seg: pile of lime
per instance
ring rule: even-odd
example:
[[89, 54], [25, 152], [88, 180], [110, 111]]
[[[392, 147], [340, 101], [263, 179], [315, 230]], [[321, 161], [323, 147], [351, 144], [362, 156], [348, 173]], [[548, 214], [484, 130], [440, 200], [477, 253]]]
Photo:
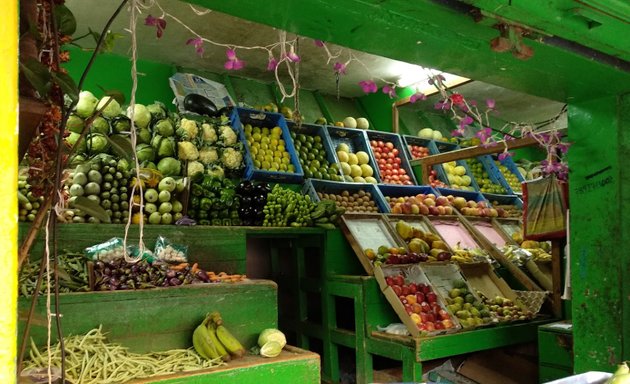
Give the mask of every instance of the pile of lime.
[[315, 134], [297, 133], [292, 130], [291, 136], [303, 170], [305, 178], [311, 178], [338, 181], [343, 180], [340, 174], [337, 164], [330, 164], [326, 156], [327, 154], [322, 141], [322, 137]]
[[491, 180], [489, 175], [480, 161], [475, 158], [467, 159], [468, 165], [472, 173], [480, 188], [480, 192], [485, 193], [502, 194], [506, 194], [505, 188], [499, 184], [495, 183]]
[[295, 168], [291, 161], [290, 155], [286, 147], [286, 143], [282, 136], [282, 130], [279, 126], [271, 127], [255, 127], [250, 124], [245, 124], [244, 131], [249, 149], [253, 162], [255, 168], [269, 171], [295, 173]]
[[513, 191], [520, 192], [522, 188], [521, 183], [518, 177], [508, 168], [499, 161], [495, 161], [495, 163]]

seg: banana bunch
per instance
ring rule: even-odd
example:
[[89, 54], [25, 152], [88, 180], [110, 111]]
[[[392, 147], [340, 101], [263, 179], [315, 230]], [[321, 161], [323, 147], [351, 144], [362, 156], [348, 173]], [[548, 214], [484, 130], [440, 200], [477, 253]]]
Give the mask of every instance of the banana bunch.
[[540, 249], [526, 249], [532, 254], [532, 258], [534, 261], [541, 262], [549, 262], [552, 260], [552, 256], [544, 250], [539, 248]]
[[455, 249], [453, 254], [450, 259], [459, 263], [473, 263], [474, 261], [473, 257], [469, 251], [470, 250], [462, 249]]
[[202, 322], [195, 330], [192, 338], [195, 351], [205, 359], [210, 360], [222, 359], [224, 361], [229, 361], [233, 358], [241, 358], [246, 352], [244, 348], [241, 344], [227, 329], [223, 324], [223, 320], [218, 312], [213, 312], [208, 314]]
[[606, 381], [605, 384], [630, 384], [630, 370], [626, 362], [621, 362], [623, 363], [619, 364], [617, 369], [611, 378]]
[[314, 208], [310, 215], [310, 218], [315, 226], [316, 226], [328, 229], [334, 229], [335, 225], [338, 221], [341, 215], [345, 214], [345, 208], [341, 207], [337, 207], [336, 203], [331, 200], [325, 200], [325, 199], [316, 203]]

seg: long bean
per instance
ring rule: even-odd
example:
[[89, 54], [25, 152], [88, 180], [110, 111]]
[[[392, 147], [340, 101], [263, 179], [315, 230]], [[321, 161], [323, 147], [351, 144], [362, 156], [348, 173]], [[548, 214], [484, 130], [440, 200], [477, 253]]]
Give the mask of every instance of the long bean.
[[[92, 384], [120, 384], [135, 379], [159, 375], [217, 367], [226, 363], [219, 359], [208, 361], [201, 359], [192, 348], [140, 354], [130, 352], [119, 344], [108, 343], [100, 327], [89, 331], [86, 335], [69, 336], [64, 339], [66, 351], [66, 377], [71, 383]], [[49, 351], [51, 355], [52, 366], [61, 367], [61, 352], [58, 344], [51, 346], [50, 350], [39, 351], [32, 341], [30, 359], [25, 362], [25, 369], [47, 368]]]

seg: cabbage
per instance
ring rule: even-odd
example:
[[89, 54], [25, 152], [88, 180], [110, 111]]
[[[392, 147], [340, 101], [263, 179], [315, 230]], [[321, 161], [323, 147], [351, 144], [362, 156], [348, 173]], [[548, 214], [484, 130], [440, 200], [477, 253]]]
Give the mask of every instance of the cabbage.
[[136, 139], [138, 144], [142, 143], [145, 144], [150, 144], [151, 140], [151, 133], [148, 129], [144, 128], [146, 129], [141, 129], [136, 132]]
[[188, 163], [187, 168], [187, 175], [193, 178], [196, 174], [205, 172], [204, 171], [204, 165], [201, 163], [197, 161], [192, 161]]
[[[133, 118], [135, 125], [139, 128], [147, 128], [151, 120], [151, 115], [146, 106], [139, 104], [135, 104], [133, 112]], [[131, 119], [131, 105], [127, 111], [127, 116]]]
[[152, 147], [154, 148], [157, 154], [158, 158], [171, 157], [175, 155], [175, 141], [173, 137], [166, 138], [159, 135], [156, 135], [151, 142]]
[[181, 168], [181, 162], [176, 159], [172, 157], [167, 157], [162, 159], [161, 159], [157, 165], [157, 169], [161, 172], [164, 177], [169, 176], [176, 176], [180, 174]]
[[110, 124], [113, 132], [115, 133], [119, 133], [126, 132], [130, 131], [130, 127], [131, 123], [129, 118], [123, 115], [119, 115], [111, 120], [111, 124]]
[[160, 135], [165, 137], [169, 137], [174, 135], [174, 128], [172, 122], [168, 119], [162, 119], [158, 121], [153, 125], [153, 131]]
[[[81, 136], [79, 133], [72, 132], [69, 136], [65, 138], [65, 140], [70, 146], [74, 146], [75, 144]], [[87, 148], [85, 139], [82, 139], [80, 143], [76, 150], [76, 153], [82, 153], [86, 152]]]
[[76, 107], [76, 113], [79, 117], [86, 118], [92, 116], [96, 108], [98, 100], [91, 92], [87, 91], [82, 91], [79, 95], [79, 100]]
[[271, 341], [274, 341], [280, 344], [282, 349], [286, 345], [287, 341], [285, 336], [282, 332], [277, 329], [271, 328], [262, 331], [259, 335], [258, 341], [258, 345], [261, 347]]
[[157, 167], [154, 162], [147, 161], [140, 163], [140, 167], [143, 168], [157, 170]]
[[283, 347], [282, 348], [281, 344], [275, 341], [270, 341], [261, 346], [260, 351], [260, 355], [264, 357], [274, 357], [278, 356], [281, 352]]
[[77, 133], [81, 133], [84, 127], [84, 120], [75, 114], [71, 114], [68, 119], [67, 121], [66, 128], [71, 132]]
[[100, 116], [99, 116], [92, 120], [92, 121], [89, 127], [90, 131], [90, 133], [99, 133], [104, 135], [108, 135], [110, 132], [110, 126], [108, 121], [104, 118]]
[[154, 148], [147, 144], [140, 144], [136, 146], [136, 155], [139, 162], [142, 162], [147, 161], [151, 162], [155, 160], [155, 152]]
[[433, 129], [431, 128], [422, 128], [418, 133], [418, 137], [425, 139], [432, 140], [433, 138]]
[[[104, 96], [98, 103], [96, 108], [101, 111], [101, 115], [107, 118], [113, 118], [122, 113], [122, 110], [119, 103], [116, 100], [109, 96]], [[106, 107], [103, 109], [106, 103], [108, 103]]]
[[195, 145], [188, 141], [182, 141], [178, 143], [178, 155], [179, 159], [184, 160], [197, 160], [199, 157], [199, 153]]
[[87, 136], [87, 147], [89, 151], [93, 154], [106, 153], [109, 148], [109, 142], [106, 136], [102, 134], [98, 133], [93, 133]]
[[167, 117], [167, 111], [165, 106], [163, 103], [155, 101], [154, 103], [147, 106], [147, 109], [151, 115], [153, 121], [164, 119]]

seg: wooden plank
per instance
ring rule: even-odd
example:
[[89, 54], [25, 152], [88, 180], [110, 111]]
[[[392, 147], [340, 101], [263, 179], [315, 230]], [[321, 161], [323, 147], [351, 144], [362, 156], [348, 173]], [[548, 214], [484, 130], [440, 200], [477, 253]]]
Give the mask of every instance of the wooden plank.
[[292, 384], [297, 382], [307, 384], [320, 384], [320, 360], [317, 354], [294, 347], [286, 346], [279, 356], [271, 358], [249, 355], [241, 359], [232, 361], [226, 365], [212, 369], [196, 371], [130, 381], [129, 384], [205, 384], [210, 383], [235, 384]]
[[[112, 342], [119, 342], [136, 352], [144, 352], [191, 347], [191, 333], [209, 311], [220, 311], [227, 326], [242, 343], [248, 348], [255, 344], [260, 331], [266, 328], [277, 327], [277, 284], [267, 280], [251, 281], [232, 284], [203, 284], [132, 291], [97, 292], [61, 294], [60, 305], [64, 335], [75, 334], [82, 334], [101, 325]], [[44, 344], [46, 337], [46, 329], [45, 322], [36, 322], [31, 329], [31, 335], [38, 345]], [[28, 310], [31, 301], [20, 297], [18, 309], [20, 314], [20, 335], [24, 325], [24, 315]], [[37, 319], [46, 319], [45, 298], [40, 297], [37, 303], [35, 315]], [[53, 341], [58, 336], [53, 330]]]

